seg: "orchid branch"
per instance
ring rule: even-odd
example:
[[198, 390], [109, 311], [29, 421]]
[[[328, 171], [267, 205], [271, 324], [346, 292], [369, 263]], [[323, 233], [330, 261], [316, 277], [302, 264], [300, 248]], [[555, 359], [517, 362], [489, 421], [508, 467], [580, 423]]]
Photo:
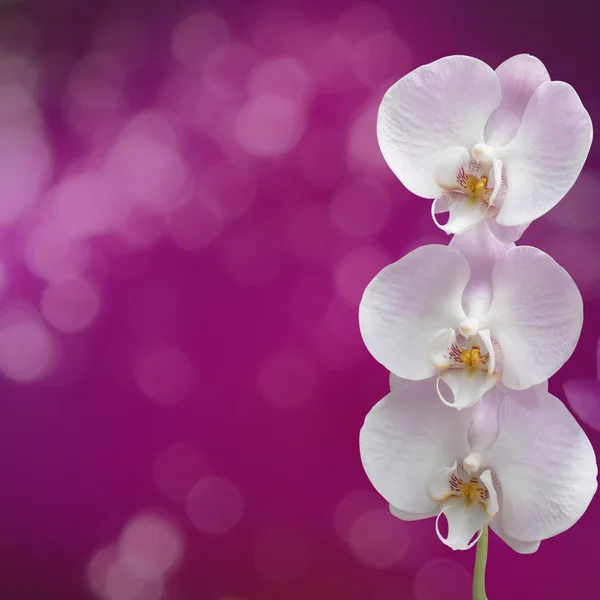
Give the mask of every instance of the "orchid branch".
[[472, 588], [473, 592], [473, 600], [487, 600], [485, 589], [485, 573], [488, 550], [488, 527], [486, 524], [482, 529], [481, 535], [477, 544], [476, 556], [473, 575], [473, 584]]

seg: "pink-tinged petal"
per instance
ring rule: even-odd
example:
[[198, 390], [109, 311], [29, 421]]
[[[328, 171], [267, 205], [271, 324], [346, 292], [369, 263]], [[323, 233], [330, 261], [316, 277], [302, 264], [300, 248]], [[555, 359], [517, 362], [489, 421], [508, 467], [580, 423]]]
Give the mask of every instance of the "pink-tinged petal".
[[581, 379], [567, 381], [563, 387], [567, 401], [572, 410], [579, 419], [584, 423], [595, 430], [600, 431], [600, 382], [596, 379]]
[[[440, 400], [447, 406], [460, 410], [471, 407], [487, 392], [495, 386], [499, 378], [496, 374], [489, 375], [486, 371], [480, 369], [462, 368], [444, 370], [437, 381], [437, 389]], [[447, 394], [441, 389], [440, 380], [450, 389], [452, 400], [446, 398]]]
[[465, 318], [461, 305], [462, 294], [469, 278], [469, 267], [465, 258], [457, 250], [439, 245], [429, 245], [418, 248], [398, 261], [386, 267], [370, 282], [365, 291], [359, 309], [359, 323], [364, 343], [376, 360], [400, 377], [415, 380], [431, 377], [437, 371], [428, 358], [428, 346], [435, 333], [442, 329], [454, 327]]
[[[436, 225], [446, 233], [460, 235], [468, 231], [484, 220], [497, 214], [497, 209], [480, 200], [471, 198], [460, 192], [448, 191], [441, 196], [435, 199], [432, 205], [432, 217]], [[437, 215], [445, 212], [449, 213], [447, 221], [445, 224], [437, 218]]]
[[515, 245], [501, 242], [491, 233], [493, 219], [484, 222], [459, 236], [454, 236], [448, 245], [458, 251], [468, 260], [471, 271], [471, 276], [463, 297], [463, 306], [467, 315], [477, 317], [483, 315], [488, 309], [491, 302], [492, 294], [491, 276], [493, 267], [498, 258]]
[[504, 393], [496, 387], [485, 395], [476, 405], [473, 410], [471, 423], [468, 430], [468, 441], [472, 452], [476, 452], [480, 454], [489, 450], [497, 440], [499, 432], [499, 411], [501, 403], [504, 398]]
[[505, 226], [498, 224], [497, 220], [494, 219], [489, 221], [490, 230], [498, 240], [505, 243], [517, 242], [531, 223], [526, 223], [522, 225], [510, 226]]
[[537, 406], [531, 406], [509, 396], [504, 399], [500, 407], [500, 419], [499, 434], [495, 444], [485, 453], [484, 462], [495, 472], [501, 487], [501, 509], [502, 529], [510, 537], [523, 542], [537, 542], [561, 533], [573, 525], [585, 512], [597, 488], [597, 467], [593, 448], [586, 435], [562, 402], [548, 393]]
[[467, 431], [470, 421], [470, 411], [450, 411], [438, 401], [435, 389], [435, 380], [430, 379], [423, 381], [415, 382], [399, 391], [392, 391], [369, 412], [360, 433], [360, 452], [364, 469], [374, 487], [391, 505], [404, 512], [425, 515], [437, 510], [438, 506], [427, 494], [427, 486], [432, 475], [441, 468], [446, 467], [457, 457], [468, 454]]
[[386, 92], [379, 110], [377, 126], [378, 141], [383, 155], [390, 168], [409, 190], [419, 196], [432, 199], [440, 193], [433, 176], [439, 154], [452, 146], [461, 146], [469, 149], [483, 141], [485, 124], [501, 101], [500, 83], [496, 74], [488, 65], [477, 59], [465, 56], [449, 56], [418, 68], [401, 79]]
[[540, 383], [552, 376], [570, 357], [579, 338], [583, 320], [583, 304], [579, 290], [569, 274], [548, 255], [533, 247], [522, 246], [510, 249], [497, 260], [492, 273], [493, 297], [489, 311], [482, 320], [499, 343], [503, 354], [503, 364], [502, 381], [509, 389], [521, 390]]
[[553, 81], [544, 83], [535, 90], [526, 108], [522, 122], [513, 140], [498, 153], [504, 164], [507, 176], [507, 192], [497, 220], [499, 224], [508, 226], [519, 225], [531, 222], [547, 212], [560, 201], [573, 185], [583, 166], [591, 145], [593, 133], [591, 119], [574, 89], [564, 82]]
[[551, 80], [544, 64], [536, 57], [526, 54], [520, 54], [512, 57], [505, 61], [495, 70], [500, 81], [502, 93], [501, 103], [489, 120], [485, 128], [485, 139], [486, 143], [496, 147], [505, 146], [513, 139], [521, 123], [527, 105], [533, 93], [543, 83]]
[[447, 149], [439, 154], [437, 158], [434, 173], [434, 178], [438, 186], [445, 190], [463, 190], [457, 179], [458, 172], [462, 168], [466, 170], [470, 160], [469, 151], [464, 147], [456, 146]]

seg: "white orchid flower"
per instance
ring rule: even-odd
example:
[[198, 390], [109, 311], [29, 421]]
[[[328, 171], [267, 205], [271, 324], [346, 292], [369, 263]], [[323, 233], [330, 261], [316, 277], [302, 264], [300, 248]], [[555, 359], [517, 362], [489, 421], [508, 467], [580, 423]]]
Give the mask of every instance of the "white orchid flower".
[[[593, 449], [586, 435], [561, 401], [547, 393], [547, 383], [521, 393], [517, 400], [496, 387], [482, 403], [463, 411], [448, 411], [437, 399], [433, 379], [395, 388], [370, 411], [360, 432], [360, 449], [363, 466], [374, 487], [390, 504], [391, 513], [407, 521], [437, 516], [436, 530], [441, 540], [453, 549], [468, 549], [476, 543], [475, 535], [487, 524], [513, 549], [521, 553], [535, 553], [541, 541], [567, 530], [583, 515], [597, 488], [597, 467]], [[448, 532], [445, 538], [440, 531], [439, 520], [443, 514], [448, 522]]]
[[[563, 198], [580, 173], [590, 148], [593, 132], [590, 118], [574, 89], [564, 82], [550, 80], [547, 70], [537, 58], [529, 55], [518, 55], [507, 60], [494, 71], [482, 61], [468, 56], [449, 56], [418, 68], [401, 79], [387, 91], [380, 107], [378, 118], [378, 139], [383, 156], [394, 173], [411, 192], [421, 197], [435, 199], [431, 210], [437, 225], [446, 232], [460, 234], [482, 220], [491, 218], [493, 231], [501, 240], [512, 241], [518, 239], [529, 223], [547, 212]], [[441, 224], [435, 215], [449, 210], [449, 222]]]
[[[568, 273], [544, 252], [532, 247], [503, 244], [493, 237], [485, 222], [463, 236], [455, 237], [450, 246], [430, 245], [420, 247], [382, 270], [366, 288], [359, 309], [359, 323], [364, 342], [373, 357], [398, 377], [419, 381], [438, 374], [438, 394], [444, 403], [459, 409], [471, 406], [500, 380], [510, 389], [522, 390], [545, 381], [559, 369], [571, 355], [579, 338], [583, 320], [583, 304], [578, 288]], [[440, 385], [442, 381], [451, 389], [453, 400], [447, 400]]]

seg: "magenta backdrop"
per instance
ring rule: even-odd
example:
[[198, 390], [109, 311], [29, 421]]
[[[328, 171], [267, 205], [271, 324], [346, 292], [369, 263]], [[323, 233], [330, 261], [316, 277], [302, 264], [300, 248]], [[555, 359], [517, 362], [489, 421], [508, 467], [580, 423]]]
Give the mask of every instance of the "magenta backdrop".
[[[9, 599], [194, 600], [467, 600], [474, 552], [453, 552], [437, 541], [432, 520], [407, 524], [392, 518], [362, 472], [357, 434], [369, 408], [386, 393], [387, 374], [363, 348], [357, 325], [357, 307], [364, 286], [381, 267], [421, 244], [448, 240], [431, 222], [429, 202], [410, 195], [387, 169], [375, 142], [375, 113], [385, 87], [417, 66], [448, 54], [471, 54], [495, 66], [513, 54], [529, 52], [544, 60], [553, 78], [574, 84], [595, 123], [600, 123], [599, 42], [596, 17], [583, 2], [350, 1], [222, 2], [40, 0], [36, 3], [0, 1], [0, 379], [0, 592]], [[597, 342], [600, 335], [600, 154], [596, 142], [578, 184], [555, 210], [531, 226], [521, 242], [541, 247], [572, 273], [586, 301], [584, 331], [574, 356], [550, 383], [551, 391], [568, 401], [600, 451]], [[519, 556], [493, 536], [488, 574], [489, 599], [597, 597], [599, 497], [579, 523], [531, 556]]]

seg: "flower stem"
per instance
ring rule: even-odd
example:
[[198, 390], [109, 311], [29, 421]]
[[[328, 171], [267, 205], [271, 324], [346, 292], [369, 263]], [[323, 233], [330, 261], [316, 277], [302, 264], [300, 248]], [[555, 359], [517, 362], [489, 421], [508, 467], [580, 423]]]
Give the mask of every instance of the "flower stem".
[[484, 525], [481, 535], [477, 544], [476, 555], [473, 576], [473, 584], [472, 588], [473, 592], [472, 600], [487, 600], [485, 589], [485, 573], [488, 550], [488, 526]]

